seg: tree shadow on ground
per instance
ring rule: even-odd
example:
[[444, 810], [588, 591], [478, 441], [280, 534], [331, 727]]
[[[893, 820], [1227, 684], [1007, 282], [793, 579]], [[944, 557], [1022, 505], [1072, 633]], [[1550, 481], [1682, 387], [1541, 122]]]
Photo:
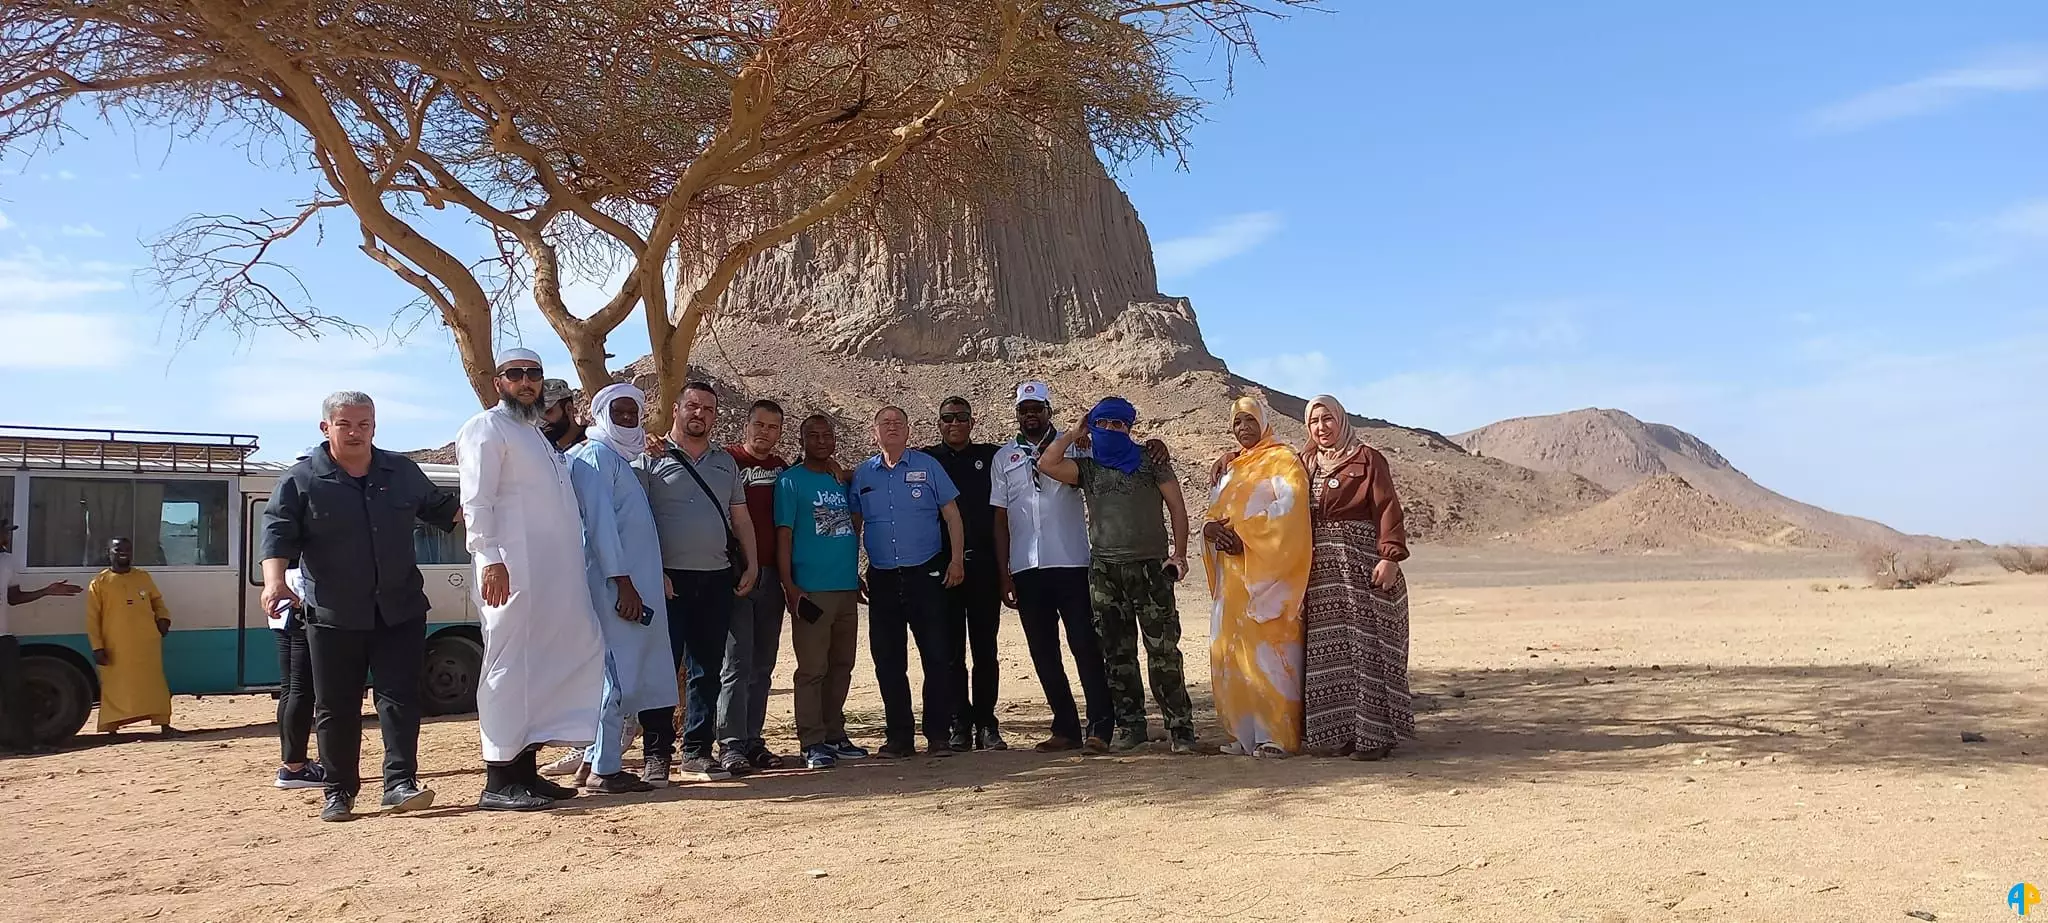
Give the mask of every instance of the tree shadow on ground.
[[[1360, 787], [1393, 787], [1405, 792], [1536, 782], [1603, 784], [1601, 776], [1667, 769], [1675, 781], [1704, 767], [1759, 763], [1827, 771], [1868, 768], [1953, 774], [2008, 765], [2048, 765], [2048, 727], [2039, 716], [2039, 689], [2001, 687], [1980, 677], [1928, 669], [1854, 665], [1721, 666], [1673, 665], [1651, 670], [1549, 668], [1418, 672], [1418, 736], [1385, 762], [1306, 758], [1263, 760], [1215, 755], [1173, 756], [1158, 742], [1124, 755], [1033, 754], [1026, 744], [1008, 752], [850, 763], [829, 771], [783, 771], [723, 782], [687, 784], [643, 795], [582, 798], [556, 810], [582, 814], [647, 801], [758, 802], [769, 805], [937, 796], [936, 809], [1038, 808], [1097, 803], [1168, 803], [1199, 811], [1267, 810], [1280, 798], [1297, 808], [1356, 795]], [[1193, 689], [1199, 725], [1214, 728], [1206, 685]], [[1014, 740], [1036, 740], [1043, 723], [1010, 724]], [[1963, 731], [1984, 735], [1984, 743], [1964, 743]], [[1203, 740], [1211, 751], [1221, 741], [1210, 731]]]

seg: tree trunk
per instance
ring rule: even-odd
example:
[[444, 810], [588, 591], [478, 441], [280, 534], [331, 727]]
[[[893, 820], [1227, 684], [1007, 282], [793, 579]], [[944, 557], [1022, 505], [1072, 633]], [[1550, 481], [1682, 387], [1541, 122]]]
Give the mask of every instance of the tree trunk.
[[[494, 381], [496, 364], [489, 320], [491, 316], [488, 303], [479, 289], [476, 294], [479, 305], [465, 305], [462, 298], [457, 300], [458, 311], [443, 316], [453, 334], [465, 375], [482, 407], [488, 408], [498, 403], [499, 397]], [[465, 318], [484, 318], [482, 323], [465, 322]]]

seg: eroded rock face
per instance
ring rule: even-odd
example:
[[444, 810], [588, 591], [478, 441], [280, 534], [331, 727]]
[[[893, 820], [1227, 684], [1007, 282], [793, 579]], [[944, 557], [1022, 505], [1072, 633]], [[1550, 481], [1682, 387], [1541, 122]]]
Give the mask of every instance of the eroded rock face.
[[1148, 234], [1126, 195], [1093, 158], [1036, 193], [1031, 203], [1000, 210], [957, 205], [947, 219], [885, 234], [822, 230], [758, 257], [737, 277], [720, 304], [721, 314], [786, 329], [830, 350], [860, 357], [910, 362], [1018, 358], [1046, 344], [1086, 348], [1085, 341], [1100, 340], [1119, 376], [1158, 378], [1190, 370], [1223, 368], [1204, 346], [1189, 302], [1160, 294]]

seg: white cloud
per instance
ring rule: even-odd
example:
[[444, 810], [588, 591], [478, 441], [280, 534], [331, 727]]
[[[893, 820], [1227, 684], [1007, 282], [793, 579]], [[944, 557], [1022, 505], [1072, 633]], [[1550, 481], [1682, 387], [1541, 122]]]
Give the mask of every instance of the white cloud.
[[1335, 382], [1337, 376], [1328, 357], [1319, 350], [1305, 353], [1256, 358], [1231, 364], [1232, 371], [1268, 387], [1303, 397], [1310, 397], [1323, 392]]
[[129, 334], [132, 320], [103, 314], [36, 310], [0, 310], [0, 368], [42, 370], [108, 368], [127, 363], [138, 351]]
[[380, 421], [448, 420], [475, 410], [467, 392], [451, 393], [413, 370], [432, 361], [421, 355], [426, 348], [374, 344], [342, 335], [302, 340], [288, 334], [267, 332], [257, 335], [237, 359], [211, 371], [216, 413], [243, 426], [267, 423], [318, 420], [320, 403], [325, 396], [339, 390], [363, 390], [376, 400]]
[[1241, 254], [1255, 248], [1276, 233], [1281, 227], [1281, 218], [1276, 212], [1253, 212], [1233, 216], [1215, 224], [1201, 234], [1173, 238], [1154, 244], [1154, 256], [1160, 278], [1177, 278], [1190, 275], [1208, 266]]
[[121, 267], [98, 261], [75, 261], [47, 256], [38, 250], [28, 249], [0, 259], [0, 304], [41, 303], [67, 300], [98, 293], [121, 291], [127, 286], [117, 278]]
[[1577, 318], [1583, 303], [1569, 300], [1559, 300], [1507, 306], [1496, 312], [1492, 324], [1468, 338], [1468, 346], [1482, 353], [1525, 353], [1552, 354], [1575, 350], [1583, 340], [1583, 332]]
[[2034, 199], [2015, 203], [1989, 216], [1970, 221], [1945, 223], [1939, 227], [1974, 248], [1975, 252], [1941, 262], [1922, 274], [1922, 281], [1936, 283], [1954, 281], [1980, 276], [2048, 253], [2048, 199]]
[[106, 235], [89, 223], [63, 225], [60, 229], [62, 236], [72, 237], [98, 238]]
[[1892, 121], [1934, 113], [1983, 96], [2048, 90], [2048, 48], [2012, 49], [1982, 58], [1976, 63], [1866, 92], [1823, 108], [1811, 114], [1811, 126], [1826, 133], [1855, 131]]

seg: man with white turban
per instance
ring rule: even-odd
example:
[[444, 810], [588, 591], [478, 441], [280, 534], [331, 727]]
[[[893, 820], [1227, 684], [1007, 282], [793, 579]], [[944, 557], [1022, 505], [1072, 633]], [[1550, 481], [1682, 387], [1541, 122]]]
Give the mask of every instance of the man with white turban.
[[650, 502], [630, 462], [643, 452], [646, 438], [642, 423], [645, 395], [632, 384], [618, 383], [599, 390], [591, 402], [588, 439], [567, 452], [572, 480], [583, 518], [586, 579], [605, 643], [605, 679], [596, 741], [584, 757], [592, 777], [585, 786], [588, 791], [611, 794], [653, 790], [654, 786], [622, 768], [624, 716], [650, 709], [675, 707], [680, 695], [671, 659], [660, 546]]
[[477, 805], [486, 810], [535, 810], [576, 793], [539, 777], [535, 754], [543, 745], [585, 746], [593, 742], [604, 685], [603, 642], [582, 567], [582, 535], [565, 525], [579, 521], [580, 513], [567, 462], [539, 431], [544, 373], [536, 353], [514, 348], [504, 353], [493, 376], [501, 403], [468, 419], [456, 438], [462, 501], [479, 592], [485, 654], [476, 702], [488, 779]]

